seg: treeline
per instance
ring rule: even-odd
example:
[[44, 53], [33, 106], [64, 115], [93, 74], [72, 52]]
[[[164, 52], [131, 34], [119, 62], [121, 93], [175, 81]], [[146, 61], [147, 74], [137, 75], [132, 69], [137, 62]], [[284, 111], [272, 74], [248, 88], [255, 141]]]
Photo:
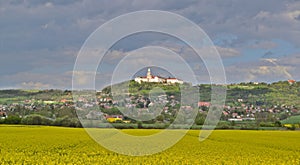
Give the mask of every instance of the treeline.
[[[23, 118], [14, 115], [10, 116], [5, 119], [0, 119], [0, 124], [10, 124], [33, 125], [57, 126], [67, 127], [81, 128], [83, 127], [81, 123], [78, 118], [72, 118], [67, 116], [55, 119], [48, 118], [37, 114], [33, 114], [27, 116]], [[242, 122], [228, 121], [220, 121], [216, 126], [211, 129], [229, 129], [252, 130], [284, 130], [288, 129], [293, 130], [298, 129], [300, 124], [294, 124], [289, 127], [282, 127], [282, 123], [278, 121], [274, 122], [263, 122], [257, 123], [257, 121]], [[96, 126], [98, 128], [105, 128], [128, 129], [164, 129], [168, 128], [173, 129], [188, 129], [188, 126], [181, 124], [176, 124], [172, 126], [168, 123], [158, 122], [143, 122], [137, 121], [132, 123], [101, 123]], [[189, 129], [198, 129], [202, 129], [206, 116], [202, 114], [198, 114], [193, 125]], [[87, 127], [95, 127], [95, 125], [84, 125]]]
[[54, 126], [73, 127], [82, 127], [82, 126], [78, 118], [70, 117], [67, 116], [59, 118], [54, 119], [48, 118], [44, 116], [36, 114], [32, 114], [22, 118], [18, 116], [15, 115], [9, 116], [8, 117], [4, 119], [0, 119], [0, 124], [15, 124], [34, 125], [39, 125]]
[[4, 119], [0, 119], [0, 124], [14, 124], [35, 125], [42, 125], [55, 126], [76, 127], [81, 127], [81, 124], [77, 116], [76, 111], [74, 107], [53, 105], [32, 105], [30, 109], [29, 109], [24, 106], [18, 105], [13, 108], [8, 110], [7, 113], [8, 116]]

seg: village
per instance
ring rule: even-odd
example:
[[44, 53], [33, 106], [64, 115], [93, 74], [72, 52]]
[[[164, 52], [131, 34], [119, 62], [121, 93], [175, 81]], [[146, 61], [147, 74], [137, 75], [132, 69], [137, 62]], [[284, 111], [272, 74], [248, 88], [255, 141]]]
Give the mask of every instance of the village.
[[[265, 121], [274, 121], [284, 119], [293, 114], [297, 114], [299, 110], [294, 107], [285, 105], [275, 106], [272, 108], [264, 108], [261, 106], [245, 104], [243, 99], [236, 100], [237, 106], [233, 106], [225, 105], [222, 113], [221, 120], [230, 121], [253, 121], [259, 119]], [[51, 118], [60, 117], [54, 114], [55, 109], [59, 110], [68, 109], [72, 111], [75, 111], [73, 100], [62, 99], [58, 101], [40, 100], [39, 101], [33, 100], [24, 100], [23, 102], [8, 104], [0, 104], [0, 119], [4, 119], [11, 115], [17, 115], [21, 118], [31, 114], [39, 114], [44, 115], [47, 110], [47, 117]], [[132, 96], [127, 99], [125, 107], [129, 109], [135, 109], [136, 116], [146, 113], [151, 114], [148, 109], [154, 104], [164, 104], [161, 114], [158, 115], [155, 120], [152, 121], [153, 123], [158, 122], [168, 123], [174, 120], [175, 117], [180, 108], [180, 103], [174, 95], [166, 96], [168, 95], [161, 95], [155, 100], [150, 100], [149, 98], [142, 96]], [[114, 101], [111, 97], [104, 94], [100, 94], [97, 101], [93, 102], [87, 100], [84, 96], [79, 98], [78, 102], [86, 109], [89, 109], [88, 114], [85, 115], [86, 119], [95, 120], [101, 120], [115, 123], [113, 122], [131, 123], [132, 121], [118, 111], [116, 107], [120, 106], [118, 101]], [[197, 108], [200, 115], [206, 116], [211, 104], [210, 102], [206, 102], [200, 101]], [[186, 106], [181, 108], [188, 110], [196, 107]], [[74, 112], [68, 112], [64, 115], [69, 115], [74, 114]]]
[[[53, 99], [37, 98], [21, 100], [17, 102], [5, 103], [0, 104], [0, 121], [3, 121], [12, 116], [19, 119], [20, 124], [24, 119], [28, 124], [28, 116], [34, 115], [38, 115], [43, 119], [49, 122], [53, 122], [58, 119], [63, 120], [68, 120], [65, 122], [75, 122], [78, 126], [78, 113], [80, 113], [80, 118], [87, 120], [97, 120], [106, 123], [122, 123], [126, 124], [139, 122], [127, 116], [138, 117], [145, 115], [151, 115], [155, 117], [149, 121], [141, 121], [148, 124], [160, 123], [169, 124], [173, 122], [180, 109], [186, 112], [197, 110], [198, 114], [195, 123], [198, 125], [202, 125], [211, 106], [210, 100], [205, 101], [201, 100], [197, 103], [197, 107], [185, 106], [180, 106], [180, 95], [176, 94], [165, 94], [159, 95], [154, 99], [138, 93], [128, 95], [124, 100], [114, 100], [113, 96], [108, 91], [98, 91], [95, 100], [91, 99], [83, 94], [74, 102], [71, 91], [58, 91], [52, 90], [57, 97], [58, 93], [62, 95]], [[228, 99], [223, 109], [221, 117], [221, 121], [225, 121], [229, 123], [237, 122], [254, 123], [260, 124], [273, 123], [283, 120], [291, 116], [299, 114], [299, 110], [296, 105], [290, 104], [267, 104], [261, 101], [243, 97], [240, 98], [234, 95], [233, 99]], [[156, 83], [166, 84], [172, 87], [183, 83], [183, 81], [176, 78], [167, 79], [152, 75], [149, 68], [146, 77], [138, 77], [131, 81], [132, 84], [139, 85], [151, 84], [155, 86]], [[119, 108], [125, 109], [127, 113], [122, 114]], [[293, 81], [288, 81], [289, 85], [297, 84]], [[251, 83], [251, 87], [259, 84]], [[79, 107], [74, 105], [80, 105]]]

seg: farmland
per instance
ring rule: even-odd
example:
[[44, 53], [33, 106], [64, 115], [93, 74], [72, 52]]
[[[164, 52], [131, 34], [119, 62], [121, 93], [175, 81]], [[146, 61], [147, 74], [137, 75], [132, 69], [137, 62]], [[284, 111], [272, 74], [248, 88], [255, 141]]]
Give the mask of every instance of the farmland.
[[[0, 128], [0, 164], [300, 164], [300, 145], [299, 141], [300, 137], [300, 131], [254, 131], [232, 130], [215, 130], [208, 139], [202, 142], [198, 141], [199, 130], [192, 130], [187, 133], [185, 137], [172, 147], [162, 152], [153, 155], [137, 157], [121, 155], [110, 151], [102, 147], [90, 138], [83, 128], [48, 127], [44, 126], [1, 125]], [[158, 130], [144, 130], [136, 129], [132, 130], [122, 130], [126, 133], [139, 136], [152, 134], [160, 131]]]

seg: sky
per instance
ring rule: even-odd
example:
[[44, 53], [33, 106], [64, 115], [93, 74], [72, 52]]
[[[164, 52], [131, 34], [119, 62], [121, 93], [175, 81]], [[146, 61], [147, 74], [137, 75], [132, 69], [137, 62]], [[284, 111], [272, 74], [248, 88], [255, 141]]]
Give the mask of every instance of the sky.
[[[271, 82], [291, 79], [300, 80], [300, 75], [298, 71], [300, 67], [300, 0], [272, 0], [268, 1], [254, 0], [189, 0], [185, 1], [177, 0], [113, 0], [101, 0], [97, 1], [87, 0], [55, 0], [51, 1], [43, 0], [0, 0], [0, 89], [20, 88], [33, 89], [47, 89], [51, 88], [68, 89], [72, 88], [72, 77], [74, 65], [79, 51], [89, 36], [99, 27], [108, 21], [123, 14], [143, 10], [158, 10], [167, 11], [178, 14], [190, 20], [202, 28], [212, 41], [220, 55], [225, 69], [227, 83], [250, 82]], [[108, 83], [109, 76], [125, 54], [146, 46], [160, 46], [170, 49], [184, 57], [188, 64], [196, 71], [199, 82], [207, 83], [209, 79], [203, 62], [190, 54], [195, 53], [189, 47], [169, 36], [153, 33], [143, 33], [129, 36], [119, 41], [111, 48], [105, 56], [106, 60], [100, 64], [96, 81], [100, 84]], [[167, 57], [153, 54], [153, 59], [169, 61]], [[85, 73], [80, 72], [83, 83]], [[122, 28], [132, 28], [128, 25]], [[135, 58], [134, 62], [139, 61]]]

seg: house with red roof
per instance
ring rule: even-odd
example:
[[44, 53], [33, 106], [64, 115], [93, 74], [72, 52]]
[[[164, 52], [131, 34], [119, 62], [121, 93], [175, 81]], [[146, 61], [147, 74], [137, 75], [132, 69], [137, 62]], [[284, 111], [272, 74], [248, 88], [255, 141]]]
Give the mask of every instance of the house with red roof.
[[289, 79], [291, 80], [288, 80], [288, 83], [291, 85], [295, 83], [297, 81], [293, 80]]
[[205, 107], [209, 107], [210, 106], [210, 102], [198, 102], [198, 107], [205, 106]]

